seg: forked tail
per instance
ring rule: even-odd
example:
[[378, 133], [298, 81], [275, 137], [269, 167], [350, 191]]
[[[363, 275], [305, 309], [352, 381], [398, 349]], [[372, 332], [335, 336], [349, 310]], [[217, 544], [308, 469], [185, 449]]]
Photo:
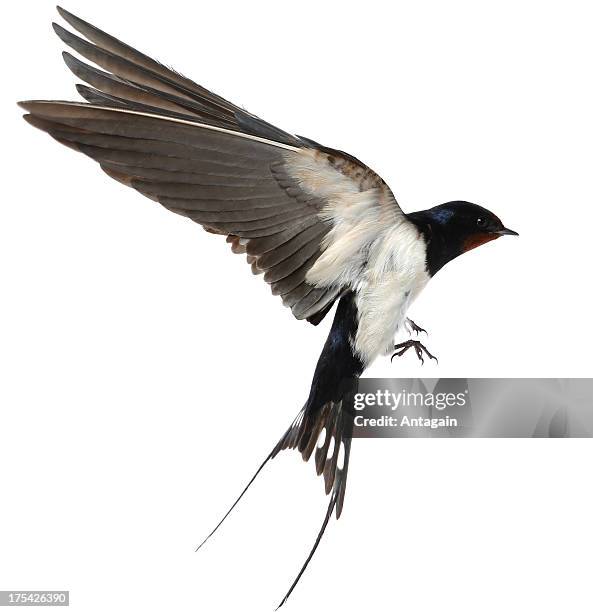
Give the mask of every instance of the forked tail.
[[352, 402], [350, 398], [345, 397], [338, 402], [331, 402], [325, 405], [320, 413], [316, 415], [313, 422], [307, 417], [305, 407], [300, 411], [296, 418], [269, 455], [264, 460], [235, 501], [219, 522], [195, 550], [199, 550], [218, 529], [236, 506], [269, 460], [275, 457], [281, 450], [298, 448], [306, 462], [315, 450], [315, 465], [318, 476], [323, 474], [326, 494], [331, 494], [324, 519], [315, 541], [301, 569], [278, 607], [285, 603], [300, 579], [316, 551], [334, 510], [338, 519], [341, 515], [344, 499], [353, 426]]
[[355, 335], [357, 320], [355, 303], [350, 293], [340, 299], [332, 327], [316, 368], [308, 400], [291, 425], [262, 463], [246, 486], [221, 520], [200, 545], [197, 550], [218, 530], [266, 464], [283, 449], [297, 449], [307, 462], [315, 450], [315, 465], [318, 476], [323, 474], [326, 494], [331, 494], [325, 517], [316, 539], [304, 563], [278, 608], [286, 602], [311, 560], [320, 542], [334, 509], [336, 518], [340, 517], [343, 507], [354, 421], [354, 396], [363, 365], [352, 349], [350, 339]]
[[284, 448], [299, 448], [304, 460], [308, 460], [315, 448], [315, 463], [317, 474], [323, 474], [326, 494], [331, 495], [324, 519], [315, 541], [303, 565], [277, 609], [285, 603], [296, 586], [312, 558], [322, 538], [333, 511], [336, 510], [336, 519], [340, 518], [344, 500], [354, 419], [352, 395], [348, 393], [339, 401], [326, 404], [310, 426], [306, 422], [305, 408], [300, 412], [292, 426], [281, 439], [272, 453], [271, 458]]

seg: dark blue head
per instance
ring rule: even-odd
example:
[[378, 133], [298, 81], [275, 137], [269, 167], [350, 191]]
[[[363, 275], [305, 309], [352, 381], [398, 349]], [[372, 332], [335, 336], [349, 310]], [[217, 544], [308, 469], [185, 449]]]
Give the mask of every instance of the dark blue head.
[[461, 254], [504, 235], [519, 235], [515, 231], [507, 229], [498, 217], [488, 210], [478, 205], [462, 201], [454, 201], [434, 207], [430, 209], [409, 214], [408, 218], [416, 224], [424, 236], [427, 243], [427, 260], [429, 272], [433, 275], [445, 264]]

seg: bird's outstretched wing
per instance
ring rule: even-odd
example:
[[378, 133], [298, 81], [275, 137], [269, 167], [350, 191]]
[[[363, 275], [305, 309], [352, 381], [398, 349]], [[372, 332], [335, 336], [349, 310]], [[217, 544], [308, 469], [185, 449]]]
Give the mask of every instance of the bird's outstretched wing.
[[93, 87], [78, 84], [77, 89], [87, 102], [31, 101], [19, 103], [27, 112], [26, 121], [50, 134], [60, 142], [95, 159], [107, 174], [175, 212], [190, 218], [211, 232], [226, 235], [234, 253], [245, 253], [254, 273], [261, 273], [275, 295], [279, 295], [296, 317], [317, 324], [364, 266], [367, 249], [382, 231], [404, 217], [390, 190], [378, 175], [352, 156], [280, 130], [64, 10], [58, 9], [63, 18], [88, 40], [79, 37], [54, 23], [54, 29], [61, 39], [83, 57], [100, 67], [96, 68], [64, 52], [65, 62], [75, 75]]

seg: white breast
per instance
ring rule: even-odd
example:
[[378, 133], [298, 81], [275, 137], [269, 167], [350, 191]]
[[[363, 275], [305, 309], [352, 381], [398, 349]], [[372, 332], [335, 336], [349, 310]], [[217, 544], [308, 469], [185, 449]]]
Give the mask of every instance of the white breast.
[[423, 288], [430, 278], [426, 270], [426, 245], [415, 226], [406, 219], [402, 219], [371, 246], [364, 272], [355, 288], [359, 321], [356, 336], [353, 340], [353, 348], [367, 367], [378, 356], [392, 351], [394, 335], [405, 318], [407, 309]]
[[335, 154], [329, 155], [321, 151], [302, 149], [297, 153], [285, 153], [287, 167], [292, 177], [303, 191], [323, 200], [324, 205], [318, 214], [319, 218], [331, 228], [322, 240], [321, 254], [306, 274], [306, 283], [318, 288], [333, 288], [336, 294], [348, 289], [354, 290], [358, 314], [358, 329], [355, 338], [351, 338], [352, 348], [367, 366], [379, 355], [390, 351], [396, 331], [403, 321], [408, 307], [428, 281], [429, 276], [426, 270], [426, 246], [423, 238], [414, 224], [407, 219], [387, 185], [376, 175], [358, 163]]

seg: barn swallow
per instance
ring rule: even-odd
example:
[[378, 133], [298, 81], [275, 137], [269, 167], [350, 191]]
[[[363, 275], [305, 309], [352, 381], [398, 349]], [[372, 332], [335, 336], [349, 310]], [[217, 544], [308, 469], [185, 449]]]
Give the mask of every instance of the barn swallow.
[[216, 531], [265, 465], [283, 449], [297, 449], [307, 462], [315, 450], [316, 474], [323, 475], [329, 505], [318, 536], [306, 560], [279, 607], [285, 603], [314, 554], [334, 510], [337, 519], [342, 512], [353, 429], [353, 392], [358, 378], [377, 357], [394, 351], [392, 359], [413, 348], [419, 358], [435, 358], [417, 338], [394, 346], [394, 335], [404, 326], [415, 332], [424, 331], [405, 315], [428, 281], [447, 263], [470, 250], [505, 235], [518, 235], [489, 210], [462, 200], [411, 213], [404, 213], [384, 179], [352, 155], [279, 129], [59, 7], [59, 14], [81, 37], [53, 23], [58, 38], [97, 68], [64, 51], [63, 59], [70, 70], [88, 85], [76, 85], [83, 102], [41, 100], [21, 102], [25, 120], [65, 145], [97, 161], [106, 174], [178, 214], [197, 222], [208, 232], [224, 236], [234, 253], [244, 254], [253, 273], [261, 275], [297, 319], [318, 325], [336, 304], [334, 320], [316, 367], [306, 403], [228, 512], [206, 539]]

